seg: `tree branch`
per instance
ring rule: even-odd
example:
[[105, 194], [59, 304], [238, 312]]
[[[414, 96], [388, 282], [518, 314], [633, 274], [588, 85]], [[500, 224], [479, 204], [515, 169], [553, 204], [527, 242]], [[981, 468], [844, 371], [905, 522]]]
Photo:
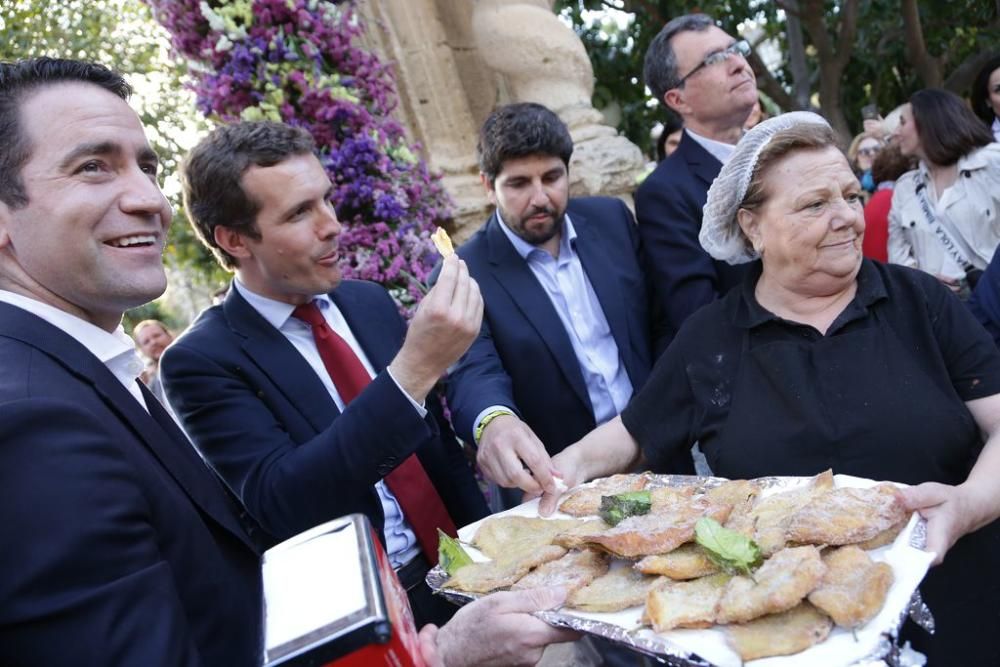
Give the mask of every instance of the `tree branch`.
[[907, 59], [914, 68], [927, 87], [940, 86], [942, 81], [940, 61], [928, 53], [919, 14], [919, 10], [916, 0], [901, 0], [901, 11], [905, 33], [906, 53]]

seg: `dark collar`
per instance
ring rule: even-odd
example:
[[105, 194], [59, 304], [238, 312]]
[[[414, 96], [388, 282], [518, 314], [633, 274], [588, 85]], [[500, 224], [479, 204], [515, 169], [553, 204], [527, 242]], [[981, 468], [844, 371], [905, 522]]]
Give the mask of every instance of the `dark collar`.
[[[755, 288], [762, 271], [762, 262], [755, 262], [742, 284], [727, 297], [726, 308], [731, 322], [737, 327], [750, 329], [770, 321], [782, 321], [779, 317], [762, 306], [756, 299]], [[866, 314], [868, 308], [878, 301], [888, 296], [883, 277], [871, 260], [864, 259], [856, 279], [857, 283], [856, 295], [831, 326], [828, 333], [832, 333], [841, 326]]]

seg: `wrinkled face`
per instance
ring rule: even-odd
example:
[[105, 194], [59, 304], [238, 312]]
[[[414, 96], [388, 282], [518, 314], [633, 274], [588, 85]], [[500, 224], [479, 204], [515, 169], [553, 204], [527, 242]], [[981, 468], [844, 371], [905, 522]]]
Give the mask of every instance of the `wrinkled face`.
[[519, 237], [534, 245], [542, 245], [555, 238], [561, 229], [569, 197], [569, 185], [567, 167], [558, 156], [533, 155], [505, 160], [493, 184], [486, 181], [490, 202], [498, 208], [505, 224]]
[[991, 74], [988, 80], [988, 101], [993, 110], [995, 116], [1000, 118], [1000, 68], [996, 68]]
[[[742, 55], [734, 54], [719, 63], [703, 67], [687, 79], [682, 87], [674, 89], [677, 94], [675, 104], [671, 104], [682, 116], [690, 116], [702, 122], [724, 124], [731, 127], [742, 127], [758, 100], [754, 73]], [[703, 31], [684, 31], [672, 37], [671, 44], [676, 56], [679, 76], [684, 77], [700, 65], [707, 56], [725, 49], [737, 41], [717, 27], [713, 26]], [[666, 96], [671, 97], [669, 90]]]
[[166, 347], [172, 342], [173, 338], [165, 329], [157, 324], [151, 324], [142, 328], [136, 336], [136, 340], [142, 353], [148, 358], [154, 361], [158, 361]]
[[901, 153], [905, 156], [915, 156], [922, 159], [921, 145], [915, 122], [913, 117], [911, 105], [907, 103], [901, 110], [900, 115], [899, 124], [893, 134], [894, 140], [896, 141]]
[[311, 300], [315, 295], [328, 293], [338, 285], [341, 279], [339, 264], [338, 237], [342, 230], [330, 200], [332, 185], [318, 158], [311, 154], [290, 157], [271, 167], [252, 166], [244, 174], [241, 181], [244, 191], [261, 206], [255, 221], [261, 238], [256, 240], [239, 234], [239, 246], [230, 252], [239, 260], [238, 275], [245, 285], [258, 294], [287, 303], [300, 304]]
[[765, 274], [796, 291], [816, 293], [855, 277], [862, 259], [861, 246], [864, 230], [863, 210], [860, 186], [844, 155], [833, 146], [824, 149], [797, 151], [774, 164], [765, 175], [766, 202], [754, 212], [740, 209], [739, 222], [744, 231], [761, 253]]
[[867, 171], [871, 169], [875, 157], [881, 149], [881, 142], [871, 137], [867, 137], [858, 144], [858, 151], [856, 159], [858, 166], [861, 171]]
[[109, 331], [117, 326], [124, 311], [150, 301], [163, 293], [167, 284], [161, 256], [172, 212], [157, 184], [158, 161], [146, 139], [139, 118], [124, 100], [94, 85], [85, 83], [63, 83], [44, 87], [22, 100], [18, 122], [31, 143], [31, 156], [21, 171], [29, 203], [16, 211], [0, 201], [0, 285], [62, 309]]

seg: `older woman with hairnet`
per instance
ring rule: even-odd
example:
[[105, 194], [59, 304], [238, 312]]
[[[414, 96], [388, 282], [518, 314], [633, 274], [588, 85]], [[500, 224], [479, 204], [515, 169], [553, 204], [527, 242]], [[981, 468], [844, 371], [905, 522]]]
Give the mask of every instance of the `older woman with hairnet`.
[[[713, 257], [735, 263], [761, 259], [742, 286], [691, 316], [660, 360], [648, 382], [621, 414], [556, 456], [551, 463], [567, 485], [641, 465], [662, 473], [671, 455], [698, 442], [715, 474], [735, 479], [771, 475], [812, 475], [824, 470], [914, 485], [904, 491], [905, 502], [927, 518], [927, 545], [944, 563], [933, 568], [921, 588], [938, 624], [934, 637], [916, 630], [911, 638], [933, 665], [1000, 665], [1000, 545], [1000, 424], [1000, 354], [987, 334], [952, 293], [926, 272], [863, 260], [861, 248], [864, 227], [860, 185], [826, 121], [813, 113], [795, 112], [767, 120], [746, 133], [709, 191], [700, 241]], [[543, 515], [553, 511], [555, 497], [542, 498]]]

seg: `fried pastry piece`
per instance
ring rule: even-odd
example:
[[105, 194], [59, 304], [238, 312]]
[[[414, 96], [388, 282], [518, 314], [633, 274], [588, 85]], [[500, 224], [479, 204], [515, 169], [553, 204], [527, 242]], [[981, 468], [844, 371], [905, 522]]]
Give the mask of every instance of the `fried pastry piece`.
[[482, 523], [473, 539], [473, 544], [485, 555], [495, 560], [500, 559], [516, 560], [522, 555], [527, 555], [542, 547], [550, 545], [556, 535], [577, 525], [579, 521], [571, 519], [557, 520], [517, 516], [500, 516], [487, 519]]
[[705, 516], [724, 523], [732, 508], [728, 505], [712, 504], [702, 495], [646, 515], [629, 517], [614, 527], [602, 532], [581, 536], [585, 543], [595, 545], [623, 558], [636, 558], [642, 556], [667, 553], [694, 539], [694, 527], [697, 520]]
[[893, 484], [883, 483], [870, 488], [839, 488], [814, 497], [792, 516], [787, 526], [785, 536], [788, 541], [805, 544], [841, 545], [862, 542], [873, 538], [908, 517], [908, 513], [901, 500], [898, 489]]
[[834, 626], [829, 617], [808, 603], [804, 602], [790, 610], [777, 614], [762, 617], [744, 624], [731, 625], [726, 628], [731, 644], [744, 661], [773, 656], [790, 655], [798, 653], [825, 640]]
[[596, 612], [612, 612], [643, 604], [649, 591], [655, 586], [665, 580], [661, 577], [643, 575], [630, 567], [617, 567], [609, 570], [606, 574], [595, 579], [588, 585], [569, 595], [565, 603], [567, 607], [583, 611]]
[[719, 571], [719, 567], [712, 562], [703, 548], [695, 543], [687, 543], [668, 553], [656, 555], [646, 556], [636, 563], [635, 569], [646, 574], [655, 574], [662, 575], [674, 580], [689, 580], [713, 574]]
[[713, 502], [727, 503], [732, 505], [732, 511], [724, 524], [726, 528], [737, 531], [749, 537], [753, 537], [754, 531], [754, 519], [751, 513], [761, 491], [760, 487], [756, 482], [749, 480], [731, 480], [711, 489], [706, 493], [706, 497]]
[[446, 258], [454, 253], [454, 249], [453, 244], [446, 230], [439, 226], [431, 236], [431, 239], [436, 249], [443, 258]]
[[826, 570], [818, 550], [814, 545], [783, 549], [766, 561], [754, 574], [754, 579], [744, 576], [734, 577], [730, 580], [717, 608], [717, 621], [724, 624], [746, 622], [764, 615], [782, 612], [794, 607], [819, 585]]
[[590, 520], [574, 521], [575, 525], [557, 534], [553, 541], [554, 544], [570, 549], [577, 549], [584, 548], [586, 544], [586, 536], [602, 531], [606, 530], [611, 527], [601, 519], [588, 519]]
[[855, 544], [860, 548], [867, 551], [874, 550], [887, 545], [892, 544], [908, 523], [909, 519], [908, 517], [902, 521], [868, 540]]
[[[772, 555], [786, 546], [786, 528], [791, 518], [799, 509], [807, 504], [815, 495], [823, 493], [833, 488], [833, 475], [830, 469], [813, 478], [807, 486], [787, 491], [759, 499], [750, 512], [750, 519], [754, 527], [753, 537], [765, 557]], [[732, 527], [744, 533], [745, 525]]]
[[660, 487], [651, 490], [651, 513], [658, 513], [666, 511], [670, 511], [679, 504], [687, 502], [694, 494], [694, 487]]
[[609, 496], [627, 492], [644, 490], [651, 478], [647, 472], [642, 474], [618, 474], [595, 481], [592, 485], [571, 491], [567, 498], [563, 500], [559, 506], [561, 512], [574, 516], [583, 516], [596, 515], [599, 509], [602, 496]]
[[716, 607], [730, 578], [727, 574], [718, 574], [689, 581], [670, 581], [651, 590], [647, 597], [643, 620], [651, 624], [657, 632], [664, 632], [676, 628], [705, 628], [714, 624]]
[[606, 573], [609, 567], [608, 558], [603, 554], [590, 550], [576, 550], [568, 553], [561, 558], [541, 565], [526, 575], [511, 587], [512, 590], [541, 587], [558, 586], [564, 587], [570, 593], [590, 583], [596, 578]]
[[889, 589], [894, 579], [891, 566], [882, 562], [876, 563], [861, 549], [856, 546], [851, 545], [828, 551], [822, 558], [827, 570], [819, 587], [807, 596], [810, 602], [830, 616], [839, 627], [855, 628], [865, 624], [882, 609]]
[[472, 593], [486, 593], [512, 586], [530, 572], [535, 567], [560, 558], [566, 553], [566, 549], [554, 545], [542, 546], [527, 557], [509, 558], [469, 564], [461, 568], [442, 585], [446, 588], [451, 588]]

